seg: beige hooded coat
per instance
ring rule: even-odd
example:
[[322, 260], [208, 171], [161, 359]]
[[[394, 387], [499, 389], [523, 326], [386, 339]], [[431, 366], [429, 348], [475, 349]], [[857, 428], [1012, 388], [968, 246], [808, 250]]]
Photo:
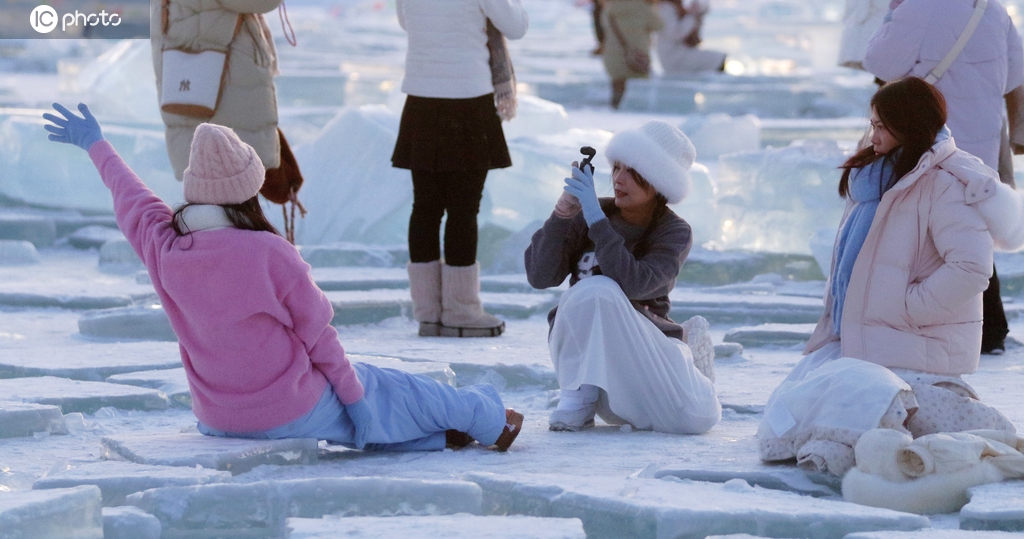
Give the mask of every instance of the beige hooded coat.
[[[161, 112], [166, 128], [166, 142], [171, 163], [179, 181], [188, 163], [189, 153], [194, 130], [200, 123], [208, 122], [231, 127], [242, 140], [254, 148], [268, 170], [280, 166], [280, 143], [277, 131], [278, 119], [276, 95], [273, 78], [277, 73], [277, 58], [269, 28], [261, 14], [276, 9], [282, 0], [166, 0], [169, 4], [166, 36], [162, 31], [162, 1], [153, 1], [151, 12], [151, 42], [158, 94], [161, 88], [162, 74], [162, 50], [166, 48], [193, 51], [212, 51], [228, 52], [228, 72], [216, 113], [212, 118], [202, 119]], [[236, 37], [235, 32], [239, 14], [243, 15], [243, 22]]]
[[[982, 315], [982, 292], [986, 289], [993, 264], [993, 248], [1017, 249], [1024, 245], [1024, 214], [1021, 197], [1011, 188], [999, 182], [998, 174], [973, 156], [957, 149], [952, 138], [939, 141], [923, 155], [916, 167], [883, 195], [868, 234], [852, 270], [843, 311], [841, 334], [842, 356], [865, 360], [885, 367], [910, 369], [936, 374], [955, 376], [974, 372], [979, 364]], [[808, 354], [837, 339], [833, 332], [831, 286], [826, 286], [825, 311], [804, 351]]]
[[650, 52], [652, 40], [651, 34], [662, 29], [663, 23], [654, 6], [646, 0], [605, 0], [601, 23], [605, 30], [603, 61], [606, 69], [611, 79], [646, 78], [649, 73], [642, 73], [631, 70], [626, 63], [626, 49], [620, 41], [612, 25], [612, 20], [620, 31], [628, 46], [645, 51]]

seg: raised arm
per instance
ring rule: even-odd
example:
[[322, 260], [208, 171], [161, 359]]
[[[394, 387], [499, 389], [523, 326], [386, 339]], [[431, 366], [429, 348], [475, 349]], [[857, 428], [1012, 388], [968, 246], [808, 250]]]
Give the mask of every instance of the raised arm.
[[121, 231], [151, 272], [159, 261], [158, 251], [176, 235], [169, 225], [172, 218], [172, 210], [145, 185], [120, 157], [110, 143], [103, 139], [99, 124], [86, 105], [80, 103], [78, 107], [83, 116], [78, 116], [56, 102], [53, 107], [62, 117], [47, 113], [42, 116], [51, 123], [43, 127], [52, 134], [47, 137], [52, 141], [72, 144], [87, 150], [104, 183], [112, 192], [117, 223]]

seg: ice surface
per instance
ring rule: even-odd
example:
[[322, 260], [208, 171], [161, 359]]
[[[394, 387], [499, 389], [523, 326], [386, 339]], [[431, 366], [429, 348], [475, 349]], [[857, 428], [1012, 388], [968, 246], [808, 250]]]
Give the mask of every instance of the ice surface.
[[773, 469], [768, 471], [680, 469], [665, 468], [643, 476], [662, 479], [671, 477], [685, 480], [720, 483], [736, 480], [741, 480], [751, 485], [768, 489], [785, 491], [817, 497], [835, 497], [840, 495], [840, 479], [826, 474], [810, 474], [798, 469], [788, 468]]
[[68, 237], [68, 243], [76, 248], [83, 249], [99, 248], [107, 241], [124, 237], [119, 229], [100, 225], [89, 225], [77, 230]]
[[71, 465], [36, 481], [31, 488], [38, 490], [66, 488], [82, 485], [95, 485], [101, 489], [103, 505], [109, 507], [124, 505], [126, 495], [152, 488], [175, 486], [186, 486], [230, 482], [232, 476], [230, 472], [197, 467], [144, 465], [120, 461], [99, 461]]
[[138, 285], [132, 277], [100, 272], [95, 252], [63, 248], [50, 248], [39, 250], [40, 263], [29, 266], [0, 266], [0, 305], [19, 307], [61, 307], [71, 309], [92, 309], [117, 307], [129, 305], [133, 300], [156, 295], [151, 285]]
[[24, 491], [10, 492], [0, 488], [0, 539], [104, 539], [100, 489], [94, 486], [79, 486], [73, 488], [44, 491]]
[[578, 519], [563, 519], [514, 516], [480, 516], [459, 514], [461, 515], [422, 517], [407, 516], [401, 517], [349, 517], [341, 518], [327, 517], [319, 519], [288, 518], [286, 525], [288, 539], [331, 539], [342, 537], [356, 539], [414, 537], [493, 539], [513, 537], [524, 539], [586, 539], [582, 524]]
[[91, 311], [84, 313], [79, 319], [78, 325], [80, 334], [95, 337], [117, 339], [132, 339], [177, 342], [177, 337], [172, 328], [164, 310], [159, 304], [143, 304], [126, 307]]
[[[411, 179], [409, 171], [391, 168], [390, 159], [398, 129], [398, 116], [388, 108], [379, 105], [344, 109], [325, 126], [316, 140], [295, 149], [295, 155], [303, 172], [304, 182], [300, 197], [309, 213], [296, 224], [296, 239], [301, 244], [320, 245], [341, 241], [354, 241], [379, 244], [402, 244], [406, 237], [412, 197]], [[271, 217], [278, 218], [275, 212]]]
[[246, 472], [257, 466], [264, 464], [286, 465], [309, 464], [317, 462], [317, 439], [256, 440], [205, 436], [197, 432], [181, 433], [132, 434], [104, 437], [102, 441], [102, 453], [104, 458], [152, 465], [198, 467], [227, 471], [236, 475]]
[[105, 381], [110, 383], [121, 384], [157, 389], [166, 395], [172, 403], [185, 408], [191, 408], [192, 402], [190, 390], [184, 368], [152, 370], [119, 374], [108, 377]]
[[300, 247], [300, 252], [304, 260], [315, 268], [325, 267], [354, 266], [387, 267], [404, 267], [408, 260], [408, 250], [405, 246], [380, 247], [349, 243], [340, 243], [331, 245], [312, 245]]
[[405, 268], [353, 267], [314, 267], [311, 271], [314, 280], [319, 288], [324, 291], [368, 290], [389, 289], [407, 289], [409, 285], [407, 272]]
[[871, 532], [860, 532], [847, 535], [844, 539], [1009, 539], [1013, 537], [1019, 537], [1019, 535], [1005, 532], [989, 531], [971, 531], [961, 530], [931, 529], [922, 531], [908, 532], [885, 531]]
[[651, 479], [599, 479], [540, 474], [501, 475], [473, 472], [463, 477], [479, 484], [484, 491], [485, 511], [501, 513], [508, 512], [546, 517], [573, 517], [582, 519], [588, 538], [611, 537], [638, 537], [690, 539], [725, 533], [754, 533], [780, 537], [809, 537], [842, 539], [849, 532], [881, 530], [912, 530], [929, 527], [929, 520], [919, 516], [754, 487], [741, 480], [733, 480], [724, 484], [704, 483], [685, 480], [670, 481]]
[[48, 376], [38, 377], [4, 379], [0, 380], [0, 399], [8, 401], [57, 405], [66, 415], [73, 412], [92, 413], [104, 407], [112, 407], [124, 410], [159, 410], [167, 408], [167, 401], [159, 392], [154, 390], [101, 382], [73, 380]]
[[746, 151], [755, 151], [760, 150], [760, 139], [761, 121], [755, 116], [750, 114], [734, 117], [721, 113], [689, 116], [678, 126], [690, 139], [694, 146], [700, 159], [706, 163], [724, 154]]
[[675, 320], [685, 320], [695, 315], [703, 316], [713, 323], [740, 323], [753, 324], [773, 322], [784, 323], [815, 323], [821, 315], [823, 304], [820, 298], [774, 295], [744, 295], [732, 293], [717, 293], [712, 289], [706, 290], [683, 287], [677, 287], [668, 295], [672, 301], [671, 317]]
[[22, 215], [0, 214], [0, 239], [27, 241], [37, 247], [43, 247], [52, 245], [56, 239], [56, 227], [53, 221], [44, 217], [33, 215]]
[[[5, 148], [0, 154], [0, 166], [5, 172], [0, 178], [0, 197], [28, 205], [112, 214], [113, 204], [109, 190], [103, 185], [87, 153], [70, 144], [58, 144], [47, 140], [41, 110], [22, 110], [14, 113], [0, 112], [0, 147]], [[125, 126], [106, 121], [104, 115], [96, 115], [103, 126], [103, 134], [140, 178], [159, 196], [169, 204], [176, 205], [183, 201], [181, 185], [173, 176], [166, 150], [162, 124], [145, 127]]]
[[123, 236], [110, 239], [101, 245], [99, 251], [99, 265], [102, 271], [112, 273], [133, 273], [141, 269], [144, 269], [144, 265], [127, 240]]
[[[71, 347], [55, 346], [43, 344], [5, 349], [0, 357], [0, 378], [28, 379], [32, 377], [46, 376], [48, 381], [67, 379], [101, 382], [112, 375], [146, 370], [167, 369], [181, 366], [180, 351], [177, 345], [169, 343], [102, 343], [84, 342]], [[0, 383], [10, 383], [15, 389], [18, 385], [16, 381], [0, 380]], [[78, 386], [67, 386], [63, 388], [77, 390]]]
[[750, 281], [760, 275], [775, 274], [784, 277], [784, 281], [796, 280], [800, 281], [824, 279], [824, 275], [816, 266], [815, 261], [812, 257], [803, 255], [748, 251], [717, 251], [705, 249], [695, 246], [691, 251], [680, 272], [679, 280], [688, 283], [708, 285], [722, 285]]
[[127, 502], [157, 517], [162, 523], [164, 536], [219, 537], [228, 530], [243, 537], [283, 537], [286, 520], [291, 517], [318, 518], [328, 515], [353, 516], [449, 515], [458, 513], [481, 514], [481, 488], [472, 483], [460, 481], [436, 481], [379, 477], [356, 478], [352, 477], [253, 482], [244, 484], [230, 483], [188, 487], [168, 487], [149, 490], [128, 496]]
[[1024, 532], [1024, 481], [1011, 481], [1001, 483], [991, 484], [974, 487], [968, 490], [970, 501], [960, 510], [960, 528], [970, 530], [994, 530]]
[[103, 526], [103, 539], [161, 539], [161, 525], [157, 518], [132, 506], [123, 506], [121, 507], [106, 507], [102, 508]]
[[732, 342], [741, 344], [745, 347], [780, 346], [791, 346], [807, 342], [814, 330], [816, 324], [784, 324], [771, 323], [750, 327], [739, 327], [729, 330], [724, 337], [724, 342]]
[[35, 247], [31, 242], [23, 240], [0, 240], [0, 266], [11, 266], [18, 265], [35, 264], [40, 262], [40, 257]]
[[54, 405], [0, 401], [0, 438], [31, 436], [38, 431], [52, 434], [65, 434], [67, 430], [60, 408]]
[[838, 226], [844, 206], [836, 191], [840, 174], [839, 166], [844, 160], [844, 151], [833, 141], [807, 141], [795, 143], [788, 147], [730, 154], [720, 157], [717, 177], [720, 236], [714, 241], [721, 249], [746, 249], [786, 253], [810, 254], [809, 241], [820, 228]]

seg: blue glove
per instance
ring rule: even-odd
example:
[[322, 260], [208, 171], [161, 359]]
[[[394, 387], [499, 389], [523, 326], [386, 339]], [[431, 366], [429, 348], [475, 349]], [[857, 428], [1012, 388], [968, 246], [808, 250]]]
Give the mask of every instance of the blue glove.
[[97, 121], [84, 103], [79, 103], [78, 108], [84, 117], [79, 117], [58, 103], [54, 103], [53, 108], [61, 114], [63, 118], [58, 117], [48, 113], [43, 114], [43, 118], [53, 123], [44, 125], [45, 129], [51, 133], [47, 138], [52, 141], [73, 144], [87, 151], [96, 142], [103, 139], [100, 127]]
[[572, 177], [565, 179], [566, 186], [563, 188], [566, 192], [576, 197], [580, 204], [586, 221], [588, 226], [592, 226], [599, 221], [606, 218], [598, 200], [594, 184], [592, 167], [587, 167], [586, 172], [574, 167], [572, 169]]
[[373, 422], [373, 414], [369, 405], [364, 397], [352, 404], [345, 405], [345, 409], [355, 428], [355, 446], [359, 449], [363, 449], [367, 443], [367, 439], [372, 428]]

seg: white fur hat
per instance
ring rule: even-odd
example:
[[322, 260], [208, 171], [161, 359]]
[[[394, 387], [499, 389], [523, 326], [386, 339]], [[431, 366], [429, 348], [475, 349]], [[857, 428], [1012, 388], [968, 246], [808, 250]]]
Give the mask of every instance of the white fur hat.
[[635, 170], [672, 204], [680, 202], [687, 196], [690, 185], [689, 170], [695, 161], [696, 151], [692, 143], [678, 128], [664, 121], [652, 120], [635, 129], [620, 131], [613, 136], [605, 151], [609, 163], [619, 162], [626, 166]]

